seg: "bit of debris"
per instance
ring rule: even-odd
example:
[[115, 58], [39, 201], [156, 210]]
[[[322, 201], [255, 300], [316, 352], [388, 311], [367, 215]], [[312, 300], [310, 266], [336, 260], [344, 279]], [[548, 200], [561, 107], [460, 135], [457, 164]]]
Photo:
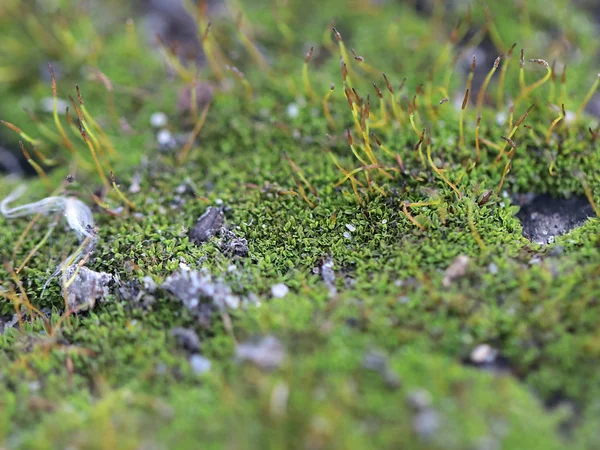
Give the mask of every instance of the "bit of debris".
[[204, 328], [209, 328], [212, 311], [223, 311], [227, 308], [236, 309], [240, 306], [241, 301], [240, 297], [232, 293], [231, 288], [220, 280], [215, 281], [209, 273], [189, 269], [183, 266], [179, 271], [175, 272], [168, 277], [162, 285], [162, 288], [169, 292], [182, 301], [185, 307], [195, 314], [200, 324]]
[[329, 290], [331, 296], [337, 295], [337, 291], [335, 285], [335, 274], [333, 269], [334, 265], [333, 259], [329, 256], [327, 256], [321, 268], [321, 275], [323, 279]]
[[440, 415], [432, 406], [432, 401], [431, 394], [425, 390], [417, 390], [407, 394], [407, 399], [409, 406], [413, 409], [415, 413], [412, 424], [415, 432], [418, 436], [424, 439], [431, 438], [434, 433], [440, 428], [441, 424]]
[[154, 128], [163, 128], [167, 125], [168, 121], [168, 119], [167, 115], [163, 112], [156, 112], [151, 115], [150, 120], [150, 125]]
[[223, 226], [224, 220], [224, 206], [217, 207], [208, 207], [204, 214], [200, 216], [196, 223], [189, 233], [189, 238], [192, 243], [199, 244], [205, 242], [218, 234], [221, 238], [218, 243], [220, 250], [227, 255], [243, 257], [247, 256], [249, 251], [247, 240], [239, 237], [232, 231]]
[[[58, 267], [53, 274], [46, 282], [43, 288], [42, 295], [48, 284], [54, 277], [58, 276], [65, 266], [67, 262], [74, 265], [90, 255], [95, 250], [98, 238], [94, 225], [94, 221], [92, 213], [89, 207], [84, 203], [75, 197], [57, 196], [50, 196], [38, 201], [11, 208], [7, 205], [12, 202], [24, 194], [26, 187], [21, 185], [5, 198], [0, 204], [0, 213], [7, 218], [16, 218], [39, 213], [46, 214], [59, 212], [63, 214], [69, 226], [79, 239], [82, 245], [63, 262]], [[55, 223], [51, 228], [57, 224]]]
[[294, 119], [298, 117], [300, 112], [300, 110], [299, 106], [295, 103], [289, 103], [286, 109], [287, 116], [292, 119]]
[[139, 193], [141, 190], [141, 184], [140, 186], [141, 178], [141, 174], [138, 172], [136, 172], [133, 177], [129, 188], [129, 192], [135, 194], [135, 193]]
[[150, 276], [145, 276], [141, 283], [137, 280], [133, 280], [120, 284], [119, 291], [122, 299], [135, 303], [139, 303], [141, 307], [148, 308], [155, 302], [156, 298], [152, 294], [157, 290], [157, 285]]
[[439, 413], [433, 409], [427, 409], [423, 411], [416, 414], [413, 419], [413, 428], [416, 433], [422, 438], [430, 438], [440, 427], [440, 420]]
[[318, 274], [320, 273], [322, 278], [328, 289], [331, 297], [337, 295], [337, 290], [335, 286], [335, 273], [333, 269], [334, 265], [334, 261], [330, 256], [326, 256], [322, 262], [320, 266], [313, 268], [313, 273]]
[[85, 267], [73, 264], [67, 267], [61, 279], [63, 289], [66, 289], [67, 302], [69, 309], [79, 312], [92, 309], [97, 301], [104, 301], [110, 292], [110, 285], [114, 281], [114, 277], [107, 273], [94, 271]]
[[171, 330], [171, 335], [176, 338], [178, 345], [185, 350], [190, 353], [196, 353], [200, 351], [201, 345], [200, 340], [197, 334], [193, 329], [189, 328], [178, 327]]
[[203, 215], [199, 217], [196, 223], [190, 231], [189, 236], [190, 241], [197, 245], [207, 241], [219, 233], [223, 225], [224, 219], [223, 209], [209, 206]]
[[223, 228], [222, 227], [220, 234], [222, 239], [219, 244], [221, 250], [224, 254], [234, 256], [240, 257], [244, 257], [248, 256], [249, 251], [247, 239], [243, 238], [237, 237], [233, 231]]
[[189, 361], [193, 371], [196, 375], [201, 375], [209, 371], [211, 367], [211, 361], [204, 357], [198, 354], [195, 354], [190, 357]]
[[446, 269], [442, 283], [443, 287], [449, 287], [455, 280], [460, 278], [466, 275], [468, 267], [470, 260], [468, 256], [464, 255], [458, 255], [454, 260], [448, 268]]
[[281, 298], [285, 297], [288, 293], [289, 292], [289, 288], [284, 284], [282, 283], [278, 283], [280, 284], [273, 285], [271, 288], [271, 293], [274, 298]]
[[510, 373], [510, 368], [508, 360], [500, 355], [499, 351], [488, 344], [480, 344], [473, 349], [467, 359], [462, 361], [466, 364], [498, 374], [505, 374]]
[[400, 386], [401, 382], [399, 378], [395, 372], [389, 368], [388, 361], [384, 354], [375, 350], [367, 351], [363, 358], [363, 366], [367, 369], [379, 373], [383, 379], [386, 386], [392, 389], [396, 389]]
[[162, 129], [157, 133], [156, 138], [159, 145], [159, 149], [164, 152], [172, 150], [178, 146], [177, 141], [170, 131], [166, 130], [167, 129]]
[[471, 362], [478, 365], [484, 364], [488, 364], [493, 363], [496, 358], [499, 352], [488, 344], [480, 344], [471, 351], [470, 358]]
[[410, 407], [416, 411], [420, 411], [427, 408], [431, 407], [432, 402], [432, 398], [430, 393], [424, 389], [421, 389], [410, 392], [407, 396], [407, 400]]
[[239, 362], [249, 362], [264, 370], [273, 370], [279, 368], [284, 361], [286, 356], [284, 348], [280, 341], [273, 336], [266, 336], [259, 339], [239, 344], [236, 349], [236, 360]]

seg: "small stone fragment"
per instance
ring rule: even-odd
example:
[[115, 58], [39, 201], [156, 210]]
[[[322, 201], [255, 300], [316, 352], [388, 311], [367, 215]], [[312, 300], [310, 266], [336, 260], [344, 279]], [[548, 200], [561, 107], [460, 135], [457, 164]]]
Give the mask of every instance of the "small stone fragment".
[[299, 107], [296, 103], [289, 103], [286, 109], [286, 112], [289, 118], [294, 119], [298, 117], [300, 112]]
[[196, 223], [190, 231], [189, 236], [190, 241], [197, 245], [207, 241], [219, 233], [223, 225], [224, 217], [222, 209], [211, 206], [207, 208], [203, 215], [199, 217]]
[[284, 361], [286, 356], [284, 348], [280, 341], [273, 336], [266, 336], [257, 340], [249, 341], [238, 345], [236, 349], [236, 360], [239, 362], [249, 362], [264, 370], [273, 370], [279, 368]]
[[222, 252], [229, 255], [241, 257], [247, 257], [249, 252], [248, 243], [245, 238], [237, 237], [234, 232], [223, 228], [221, 232], [222, 239], [220, 243], [220, 247]]
[[211, 361], [206, 358], [198, 354], [195, 354], [190, 357], [190, 364], [195, 374], [201, 375], [209, 371], [211, 367]]
[[66, 268], [64, 275], [61, 275], [61, 280], [64, 289], [66, 286], [67, 304], [70, 309], [78, 311], [83, 311], [88, 309], [92, 309], [97, 301], [104, 301], [106, 296], [110, 293], [110, 284], [114, 281], [114, 277], [108, 273], [100, 272], [96, 272], [85, 267], [81, 267], [77, 265], [72, 265]]
[[237, 309], [240, 303], [240, 298], [231, 292], [231, 288], [220, 280], [215, 281], [209, 274], [198, 271], [186, 269], [182, 269], [170, 275], [162, 285], [162, 288], [173, 294], [183, 302], [186, 307], [192, 311], [198, 311], [201, 307], [202, 303], [211, 305], [220, 310], [227, 308]]
[[471, 362], [478, 365], [485, 364], [490, 364], [494, 362], [499, 352], [488, 344], [480, 344], [471, 351], [470, 358]]
[[177, 142], [176, 140], [170, 131], [163, 129], [158, 132], [156, 137], [159, 145], [159, 149], [162, 151], [169, 151], [175, 149], [177, 146]]
[[140, 186], [141, 178], [141, 174], [138, 172], [133, 176], [129, 190], [130, 193], [139, 193], [141, 190], [141, 184]]
[[273, 285], [271, 288], [271, 292], [273, 297], [276, 298], [281, 298], [285, 297], [288, 293], [289, 292], [289, 288], [284, 284], [282, 283], [278, 283], [280, 284]]
[[171, 330], [171, 335], [176, 338], [178, 345], [187, 351], [191, 353], [195, 353], [199, 352], [201, 347], [200, 340], [198, 336], [194, 330], [190, 328], [177, 327]]
[[407, 400], [410, 407], [417, 411], [420, 411], [430, 407], [432, 402], [432, 398], [430, 393], [426, 390], [422, 389], [418, 389], [409, 393], [407, 396]]
[[151, 115], [150, 119], [150, 123], [153, 128], [163, 128], [167, 125], [168, 121], [168, 119], [167, 115], [163, 112], [156, 112]]
[[414, 416], [413, 421], [413, 428], [417, 435], [418, 435], [422, 438], [430, 438], [440, 427], [440, 422], [439, 413], [433, 409], [429, 408], [425, 410], [420, 412]]
[[337, 294], [337, 290], [335, 286], [335, 273], [333, 269], [334, 265], [333, 259], [329, 256], [327, 256], [321, 268], [321, 275], [331, 294], [333, 296]]
[[452, 283], [454, 281], [466, 275], [470, 259], [465, 255], [458, 255], [454, 260], [448, 268], [446, 269], [442, 283], [444, 287], [449, 287]]

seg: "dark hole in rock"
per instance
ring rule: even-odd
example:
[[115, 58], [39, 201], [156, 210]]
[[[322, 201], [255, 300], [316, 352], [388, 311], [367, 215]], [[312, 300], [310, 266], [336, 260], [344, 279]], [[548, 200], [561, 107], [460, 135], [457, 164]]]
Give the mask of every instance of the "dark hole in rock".
[[547, 194], [525, 194], [517, 197], [516, 202], [521, 208], [517, 215], [523, 226], [523, 235], [533, 242], [541, 244], [549, 244], [554, 242], [555, 237], [565, 234], [571, 230], [584, 224], [587, 219], [596, 215], [586, 196], [575, 196], [563, 199], [553, 197]]

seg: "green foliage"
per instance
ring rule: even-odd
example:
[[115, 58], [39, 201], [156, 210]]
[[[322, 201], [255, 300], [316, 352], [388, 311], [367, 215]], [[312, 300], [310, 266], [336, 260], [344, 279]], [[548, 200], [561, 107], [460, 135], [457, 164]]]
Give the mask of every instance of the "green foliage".
[[[268, 57], [271, 74], [257, 67], [231, 18], [216, 19], [210, 37], [242, 72], [253, 91], [231, 72], [215, 92], [207, 121], [184, 164], [178, 161], [182, 144], [173, 152], [160, 152], [148, 118], [155, 110], [167, 112], [170, 132], [188, 137], [196, 118], [177, 107], [177, 99], [193, 86], [146, 47], [139, 23], [126, 25], [116, 3], [91, 22], [89, 12], [63, 0], [50, 13], [38, 16], [27, 3], [9, 0], [0, 5], [0, 27], [7, 32], [0, 48], [0, 88], [2, 117], [44, 143], [39, 149], [58, 163], [48, 174], [56, 189], [70, 172], [77, 180], [62, 189], [94, 206], [92, 196], [102, 185], [86, 144], [62, 114], [60, 120], [78, 153], [73, 157], [59, 139], [50, 139], [43, 126], [57, 134], [51, 113], [38, 111], [39, 124], [20, 111], [23, 103], [33, 108], [53, 94], [48, 78], [39, 72], [48, 60], [61, 67], [57, 96], [67, 99], [79, 82], [88, 109], [117, 152], [111, 155], [104, 144], [103, 164], [109, 163], [135, 211], [110, 189], [94, 210], [100, 244], [86, 267], [116, 275], [122, 287], [137, 286], [147, 275], [159, 284], [183, 263], [223, 279], [237, 294], [258, 296], [259, 303], [230, 312], [234, 339], [218, 314], [209, 329], [201, 328], [180, 302], [159, 289], [135, 303], [116, 291], [91, 312], [65, 317], [61, 290], [55, 279], [42, 296], [43, 284], [77, 244], [60, 225], [17, 276], [31, 304], [52, 314], [48, 324], [23, 312], [23, 329], [9, 328], [0, 337], [0, 443], [10, 448], [198, 448], [330, 448], [556, 448], [597, 446], [600, 396], [599, 270], [600, 222], [596, 217], [545, 247], [523, 239], [510, 194], [534, 191], [561, 196], [588, 193], [600, 203], [600, 151], [588, 128], [597, 122], [585, 115], [561, 121], [546, 140], [547, 128], [562, 112], [548, 104], [562, 102], [574, 114], [596, 79], [594, 29], [585, 17], [563, 0], [523, 2], [523, 8], [498, 3], [490, 12], [495, 27], [485, 39], [500, 53], [519, 41], [507, 72], [501, 106], [497, 104], [499, 74], [492, 79], [482, 113], [480, 137], [501, 147], [510, 132], [508, 104], [520, 97], [518, 49], [530, 57], [570, 65], [564, 92], [559, 74], [514, 105], [513, 124], [531, 103], [536, 106], [513, 137], [512, 168], [501, 185], [510, 147], [497, 163], [498, 149], [480, 141], [481, 157], [476, 161], [476, 103], [468, 105], [464, 117], [465, 145], [460, 144], [459, 118], [465, 80], [458, 66], [472, 57], [448, 40], [463, 10], [421, 16], [408, 4], [347, 2], [231, 2], [232, 16], [243, 9], [244, 30]], [[332, 16], [348, 50], [354, 47], [370, 66], [386, 72], [405, 111], [417, 93], [416, 132], [405, 118], [394, 122], [389, 93], [384, 91], [388, 121], [371, 129], [392, 152], [402, 157], [404, 168], [371, 142], [379, 167], [366, 170], [349, 149], [345, 128], [350, 127], [359, 156], [367, 158], [367, 145], [344, 97], [337, 44], [329, 31]], [[222, 251], [217, 239], [194, 246], [186, 233], [209, 204], [226, 204], [226, 224], [249, 244], [249, 257], [234, 257]], [[278, 337], [288, 352], [284, 366], [269, 373], [234, 361], [236, 343], [269, 333]], [[28, 219], [0, 219], [0, 247], [3, 259], [18, 267], [46, 232], [52, 217], [38, 220], [12, 257]], [[170, 331], [173, 327], [193, 327], [202, 339], [202, 354], [213, 363], [209, 373], [197, 376]], [[353, 60], [349, 75], [364, 103], [370, 92], [373, 123], [382, 118], [372, 82], [385, 89], [384, 79]], [[464, 364], [479, 343], [490, 343], [507, 363], [505, 373], [497, 374]], [[437, 427], [428, 437], [415, 431], [419, 413], [410, 403], [411, 395], [424, 390], [430, 394]], [[382, 374], [364, 367], [365, 356], [377, 350], [401, 383], [392, 387]], [[448, 285], [443, 273], [459, 254], [471, 257], [465, 275]], [[487, 19], [483, 8], [473, 6], [471, 22], [464, 20], [458, 34], [475, 35]], [[317, 270], [328, 256], [334, 260], [336, 296], [332, 295]], [[301, 58], [311, 45], [316, 47], [307, 71], [316, 101], [305, 92]], [[23, 299], [6, 266], [0, 269], [3, 291]], [[31, 179], [26, 202], [50, 195], [41, 180]], [[332, 81], [336, 86], [329, 102], [335, 129], [326, 121], [321, 101]], [[545, 77], [544, 67], [525, 63], [527, 86]], [[362, 183], [356, 194], [330, 156], [346, 171], [359, 169], [353, 181]], [[271, 285], [284, 282], [291, 290], [284, 299], [271, 298]], [[0, 317], [10, 318], [15, 310], [12, 301], [0, 298]], [[17, 182], [2, 178], [0, 197], [7, 195]], [[140, 192], [127, 192], [133, 177], [140, 177]], [[219, 84], [207, 66], [198, 77]], [[477, 62], [485, 77], [494, 61]], [[419, 150], [415, 150], [421, 128], [428, 130]], [[111, 89], [97, 79], [98, 70], [110, 81]], [[4, 128], [2, 138], [19, 138]], [[432, 162], [426, 160], [429, 136]], [[405, 90], [396, 89], [406, 75]], [[188, 65], [179, 74], [193, 73]]]

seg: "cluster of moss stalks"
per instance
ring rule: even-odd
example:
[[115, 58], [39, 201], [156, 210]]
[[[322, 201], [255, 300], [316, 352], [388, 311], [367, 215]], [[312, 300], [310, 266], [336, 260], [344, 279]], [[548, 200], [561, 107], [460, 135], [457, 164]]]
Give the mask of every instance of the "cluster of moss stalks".
[[[25, 182], [29, 188], [21, 203], [56, 195], [75, 196], [93, 208], [98, 246], [80, 264], [115, 276], [119, 285], [90, 312], [69, 311], [58, 279], [43, 287], [57, 267], [81, 244], [52, 215], [10, 220], [0, 217], [0, 328], [0, 447], [15, 448], [497, 448], [597, 448], [600, 413], [600, 222], [596, 217], [545, 246], [524, 239], [513, 200], [520, 193], [546, 193], [559, 197], [585, 195], [597, 213], [600, 200], [599, 121], [585, 112], [598, 87], [595, 26], [566, 0], [533, 0], [447, 7], [440, 1], [424, 14], [409, 2], [315, 1], [226, 2], [227, 12], [214, 18], [202, 2], [188, 7], [196, 22], [203, 63], [164, 36], [151, 52], [144, 27], [115, 1], [83, 6], [71, 0], [40, 2], [1, 1], [0, 80], [2, 140], [21, 151], [36, 176], [21, 180], [2, 175], [0, 198]], [[223, 280], [237, 294], [257, 301], [200, 325], [180, 301], [159, 289], [147, 289], [149, 276], [158, 286], [183, 264]], [[247, 257], [223, 252], [217, 238], [197, 245], [188, 240], [188, 231], [209, 205], [224, 205], [226, 226], [248, 241]], [[287, 357], [272, 371], [234, 359], [237, 345], [265, 334], [277, 337]], [[171, 330], [177, 327], [193, 329], [201, 339], [200, 354], [212, 362], [209, 371], [198, 375]], [[166, 114], [169, 145], [159, 145], [149, 117], [160, 110]], [[485, 365], [471, 354], [482, 343], [490, 350]], [[283, 299], [272, 295], [272, 286], [283, 283], [290, 289]]]

